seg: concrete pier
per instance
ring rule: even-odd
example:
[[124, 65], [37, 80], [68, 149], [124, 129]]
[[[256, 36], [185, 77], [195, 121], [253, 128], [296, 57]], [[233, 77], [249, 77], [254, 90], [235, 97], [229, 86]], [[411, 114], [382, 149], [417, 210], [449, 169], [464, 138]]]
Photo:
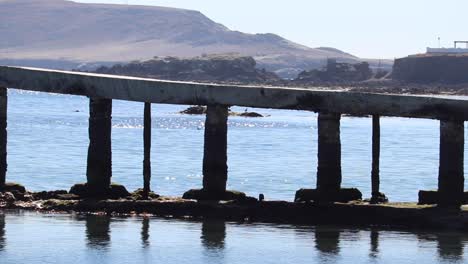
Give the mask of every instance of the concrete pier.
[[111, 135], [111, 124], [112, 100], [108, 99], [95, 98], [91, 98], [89, 106], [90, 113], [89, 122], [89, 143], [87, 165], [87, 185], [90, 192], [94, 192], [97, 194], [104, 194], [109, 188], [111, 183], [112, 171]]
[[317, 189], [301, 189], [296, 192], [295, 201], [320, 201], [333, 202], [333, 201], [346, 202], [352, 200], [362, 199], [362, 195], [358, 189], [342, 189], [341, 184], [342, 180], [341, 161], [340, 123], [341, 115], [334, 113], [319, 113], [318, 118], [318, 148], [317, 185]]
[[192, 189], [183, 194], [183, 198], [187, 199], [204, 200], [245, 200], [246, 196], [243, 192], [227, 191], [226, 188], [228, 175], [227, 154], [227, 133], [228, 107], [223, 105], [208, 105], [207, 107], [205, 124], [204, 139], [203, 174], [203, 189]]
[[[193, 199], [232, 200], [246, 195], [226, 191], [227, 175], [227, 106], [236, 106], [260, 108], [302, 110], [319, 113], [318, 122], [318, 146], [317, 189], [301, 189], [296, 194], [296, 201], [307, 201], [344, 202], [363, 198], [358, 189], [341, 189], [341, 166], [340, 115], [345, 114], [358, 116], [373, 115], [373, 149], [372, 184], [373, 199], [379, 193], [380, 185], [379, 173], [380, 131], [379, 117], [384, 116], [437, 119], [441, 121], [439, 189], [436, 193], [436, 201], [442, 206], [459, 206], [466, 198], [467, 193], [463, 194], [464, 180], [463, 169], [464, 121], [468, 120], [468, 100], [461, 98], [442, 98], [444, 97], [368, 93], [339, 90], [333, 90], [285, 87], [249, 86], [168, 81], [151, 79], [32, 68], [24, 68], [0, 66], [0, 87], [9, 87], [23, 90], [86, 96], [90, 98], [89, 146], [87, 174], [87, 186], [76, 186], [74, 194], [81, 196], [83, 188], [92, 187], [98, 194], [114, 186], [110, 185], [111, 175], [111, 122], [112, 100], [124, 100], [136, 102], [208, 106], [205, 130], [205, 140], [203, 164], [203, 188], [185, 193], [184, 198]], [[6, 89], [1, 89], [0, 97], [0, 184], [3, 184], [6, 170]], [[145, 141], [144, 175], [145, 181], [145, 188], [149, 190], [149, 141]], [[145, 140], [150, 134], [150, 126], [145, 125]], [[126, 195], [127, 191], [120, 187], [122, 195]], [[145, 114], [145, 124], [150, 116]]]
[[458, 206], [463, 203], [464, 181], [464, 122], [461, 120], [440, 120], [440, 149], [439, 158], [440, 162], [439, 167], [439, 179], [438, 183], [439, 193], [439, 205], [444, 206]]
[[3, 87], [0, 87], [0, 191], [5, 187], [6, 180], [7, 164], [7, 88]]

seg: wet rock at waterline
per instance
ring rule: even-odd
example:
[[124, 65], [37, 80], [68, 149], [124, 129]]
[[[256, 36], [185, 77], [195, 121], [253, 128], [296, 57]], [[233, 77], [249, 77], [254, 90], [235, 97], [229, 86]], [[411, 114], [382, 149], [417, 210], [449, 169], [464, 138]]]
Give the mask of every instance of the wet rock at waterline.
[[[186, 109], [182, 111], [178, 112], [181, 114], [196, 115], [201, 115], [206, 114], [207, 108], [206, 106], [191, 106]], [[252, 117], [254, 118], [257, 117], [265, 117], [265, 116], [256, 112], [249, 112], [247, 108], [245, 111], [240, 113], [238, 112], [229, 111], [229, 116]]]

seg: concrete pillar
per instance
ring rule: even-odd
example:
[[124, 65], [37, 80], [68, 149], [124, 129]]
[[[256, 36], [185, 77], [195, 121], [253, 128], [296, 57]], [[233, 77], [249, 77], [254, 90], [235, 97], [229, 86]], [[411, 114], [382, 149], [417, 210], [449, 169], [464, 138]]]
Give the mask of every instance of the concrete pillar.
[[3, 87], [0, 87], [0, 191], [5, 187], [7, 167], [7, 88]]
[[464, 181], [464, 122], [461, 120], [440, 120], [440, 149], [439, 158], [440, 162], [439, 167], [439, 179], [438, 183], [439, 201], [439, 205], [446, 206], [459, 206], [463, 203]]
[[227, 106], [215, 105], [207, 107], [206, 119], [205, 123], [204, 146], [203, 169], [203, 190], [209, 193], [223, 193], [226, 191], [227, 175], [228, 170], [227, 163], [227, 130], [228, 108]]
[[103, 194], [109, 189], [111, 181], [112, 173], [111, 135], [111, 124], [112, 100], [108, 99], [90, 98], [90, 105], [89, 130], [89, 143], [87, 165], [87, 183], [90, 191], [99, 194]]
[[379, 172], [380, 168], [380, 116], [374, 115], [372, 118], [372, 169], [371, 173], [372, 191], [372, 195], [369, 203], [375, 204], [380, 203], [384, 203], [388, 202], [388, 198], [384, 194], [380, 192], [380, 176]]
[[324, 113], [319, 113], [318, 118], [318, 158], [317, 181], [317, 189], [321, 191], [328, 191], [337, 192], [340, 190], [342, 178], [341, 169], [341, 153], [340, 130], [340, 114]]
[[380, 185], [379, 169], [380, 159], [380, 117], [374, 115], [372, 118], [373, 123], [372, 126], [372, 169], [371, 173], [372, 189], [372, 195], [373, 197], [378, 195], [380, 190], [379, 191]]
[[143, 191], [144, 198], [148, 198], [148, 193], [150, 192], [151, 170], [150, 151], [151, 153], [151, 103], [145, 103], [144, 106], [144, 137], [143, 135], [144, 141], [144, 157], [143, 166], [144, 186]]

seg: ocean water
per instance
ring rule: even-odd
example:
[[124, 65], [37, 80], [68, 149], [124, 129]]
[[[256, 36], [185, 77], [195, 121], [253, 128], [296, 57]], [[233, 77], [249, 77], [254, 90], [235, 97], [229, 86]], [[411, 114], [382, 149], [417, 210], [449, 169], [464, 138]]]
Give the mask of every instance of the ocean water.
[[[126, 218], [16, 212], [0, 212], [0, 263], [100, 263], [286, 263], [467, 263], [468, 234], [445, 232], [412, 232], [384, 229], [346, 228], [335, 226], [304, 226], [237, 223], [210, 220], [196, 221], [135, 217]], [[88, 98], [9, 90], [8, 129], [8, 180], [21, 183], [31, 190], [69, 189], [74, 183], [85, 181], [86, 159], [88, 140]], [[250, 109], [270, 116], [259, 119], [229, 117], [228, 159], [229, 171], [228, 187], [255, 196], [263, 192], [267, 199], [292, 200], [296, 189], [315, 186], [317, 137], [316, 114], [303, 111], [283, 111], [263, 109]], [[381, 188], [392, 201], [416, 201], [419, 189], [435, 189], [437, 185], [439, 130], [439, 121], [401, 118], [382, 118], [381, 123], [382, 128], [381, 163]], [[152, 189], [163, 195], [180, 196], [184, 191], [201, 186], [204, 117], [176, 114], [186, 106], [153, 105], [152, 166]], [[132, 190], [142, 187], [143, 133], [142, 122], [143, 104], [120, 101], [113, 101], [113, 180]], [[341, 122], [343, 183], [344, 187], [358, 187], [366, 198], [370, 196], [371, 146], [371, 119], [365, 118], [343, 117]], [[236, 111], [245, 111], [237, 106]]]
[[358, 229], [328, 226], [305, 226], [228, 223], [210, 220], [200, 222], [137, 217], [129, 218], [112, 218], [105, 216], [49, 215], [30, 213], [8, 214], [4, 215], [0, 214], [0, 263], [5, 264], [28, 263], [75, 263], [79, 264], [136, 263], [198, 264], [205, 263], [270, 263], [274, 264], [289, 263], [402, 263], [467, 263], [468, 234], [442, 232], [408, 232], [399, 230], [367, 229]]

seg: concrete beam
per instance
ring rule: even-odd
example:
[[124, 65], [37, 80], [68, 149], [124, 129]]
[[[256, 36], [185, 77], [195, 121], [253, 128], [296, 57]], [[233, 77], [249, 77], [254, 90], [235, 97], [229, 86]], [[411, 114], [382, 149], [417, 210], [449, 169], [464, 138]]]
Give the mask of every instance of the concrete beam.
[[87, 165], [87, 183], [90, 193], [98, 195], [106, 194], [110, 187], [112, 174], [111, 132], [111, 124], [112, 100], [97, 98], [90, 98], [90, 105], [89, 130], [89, 143]]
[[319, 113], [318, 118], [318, 156], [317, 179], [317, 190], [323, 191], [338, 192], [341, 187], [342, 176], [341, 171], [341, 152], [340, 129], [340, 114]]
[[438, 190], [439, 194], [439, 205], [446, 206], [459, 206], [463, 203], [464, 189], [464, 122], [459, 120], [455, 120], [440, 120], [440, 148], [439, 157], [440, 161], [439, 168]]
[[226, 192], [227, 175], [228, 171], [227, 160], [227, 130], [228, 108], [225, 106], [216, 105], [216, 106], [209, 105], [207, 109], [205, 125], [204, 144], [203, 171], [203, 190], [209, 193], [222, 193]]
[[6, 180], [7, 164], [7, 100], [7, 88], [0, 87], [0, 191], [5, 187]]
[[298, 88], [269, 87], [226, 85], [202, 84], [186, 82], [177, 82], [149, 79], [51, 70], [0, 66], [0, 86], [4, 86], [18, 89], [56, 93], [81, 95], [93, 97], [155, 103], [160, 103], [194, 105], [234, 105], [250, 107], [305, 110], [319, 112], [339, 113], [355, 115], [368, 115], [391, 116], [443, 119], [456, 118], [460, 120], [468, 120], [468, 107], [467, 100], [457, 99], [447, 99], [435, 97], [362, 93], [342, 91], [333, 91]]

